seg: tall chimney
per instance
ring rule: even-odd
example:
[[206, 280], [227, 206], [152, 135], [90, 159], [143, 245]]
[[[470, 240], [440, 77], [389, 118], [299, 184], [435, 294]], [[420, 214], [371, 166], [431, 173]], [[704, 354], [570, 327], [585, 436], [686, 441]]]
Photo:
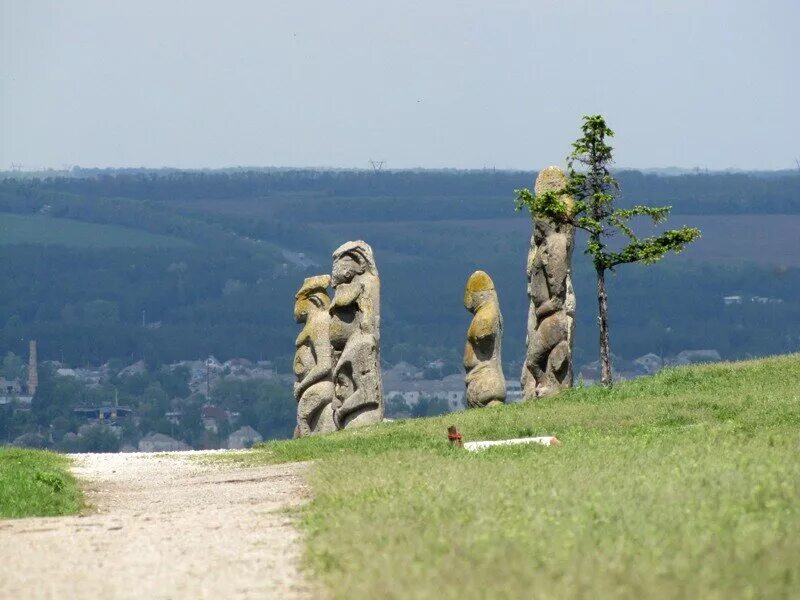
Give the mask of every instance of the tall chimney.
[[38, 387], [37, 353], [37, 347], [35, 339], [34, 340], [29, 341], [29, 354], [28, 377], [27, 388], [29, 396], [34, 396]]

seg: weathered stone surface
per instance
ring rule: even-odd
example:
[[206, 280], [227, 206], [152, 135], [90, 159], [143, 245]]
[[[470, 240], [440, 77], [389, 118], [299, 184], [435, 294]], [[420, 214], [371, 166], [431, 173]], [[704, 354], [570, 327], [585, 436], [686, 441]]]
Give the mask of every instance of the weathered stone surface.
[[332, 284], [335, 291], [331, 307], [330, 339], [334, 352], [334, 364], [333, 379], [335, 386], [334, 419], [338, 428], [351, 428], [381, 422], [384, 416], [384, 407], [379, 354], [380, 332], [380, 281], [371, 246], [362, 241], [351, 241], [340, 246], [333, 254]]
[[476, 271], [468, 279], [464, 296], [464, 307], [474, 315], [468, 330], [464, 358], [466, 389], [466, 399], [468, 407], [475, 408], [498, 405], [504, 402], [506, 397], [506, 386], [502, 369], [501, 356], [503, 322], [497, 294], [492, 280], [488, 274], [483, 271]]
[[330, 300], [327, 290], [330, 284], [330, 275], [321, 275], [305, 279], [295, 298], [294, 315], [297, 322], [305, 324], [296, 341], [296, 350], [293, 368], [297, 381], [294, 386], [294, 396], [298, 403], [296, 437], [329, 432], [336, 430], [333, 415], [334, 386], [332, 373], [333, 361], [330, 339]]
[[[535, 217], [527, 265], [529, 306], [526, 359], [522, 369], [521, 386], [525, 400], [550, 395], [573, 385], [572, 351], [574, 334], [575, 297], [571, 276], [571, 264], [574, 241], [574, 227], [568, 224], [555, 223], [547, 219]], [[540, 172], [535, 183], [535, 194], [562, 189], [566, 183], [566, 176], [558, 167], [550, 166]], [[572, 204], [572, 198], [566, 197], [567, 204]]]

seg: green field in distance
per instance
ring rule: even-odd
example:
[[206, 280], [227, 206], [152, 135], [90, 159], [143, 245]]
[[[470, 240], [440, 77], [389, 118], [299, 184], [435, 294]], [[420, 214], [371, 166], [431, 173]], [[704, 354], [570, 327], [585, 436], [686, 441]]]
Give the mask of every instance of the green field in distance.
[[146, 232], [131, 228], [113, 225], [90, 223], [69, 219], [51, 217], [44, 215], [26, 215], [7, 213], [0, 213], [0, 245], [21, 244], [62, 245], [76, 247], [112, 248], [117, 247], [178, 247], [191, 245], [187, 241], [174, 237]]

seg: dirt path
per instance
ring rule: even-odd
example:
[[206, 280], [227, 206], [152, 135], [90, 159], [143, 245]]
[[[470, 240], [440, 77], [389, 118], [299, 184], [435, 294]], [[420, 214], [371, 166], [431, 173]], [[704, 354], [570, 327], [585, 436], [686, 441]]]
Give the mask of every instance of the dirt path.
[[302, 477], [307, 465], [293, 464], [244, 469], [188, 459], [194, 453], [138, 454], [75, 455], [75, 473], [88, 483], [88, 501], [94, 508], [85, 516], [0, 521], [0, 598], [307, 598], [315, 595], [298, 575], [299, 535], [286, 508], [299, 506], [309, 496]]

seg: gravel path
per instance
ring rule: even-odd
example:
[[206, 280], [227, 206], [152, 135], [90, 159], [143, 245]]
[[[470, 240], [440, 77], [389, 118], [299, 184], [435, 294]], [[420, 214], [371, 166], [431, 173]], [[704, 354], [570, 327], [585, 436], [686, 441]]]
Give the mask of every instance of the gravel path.
[[299, 538], [292, 515], [285, 509], [299, 506], [309, 495], [303, 479], [306, 464], [289, 464], [255, 468], [240, 468], [188, 459], [199, 452], [75, 455], [75, 474], [88, 484], [87, 500], [93, 508], [86, 515], [74, 517], [40, 518], [0, 521], [0, 598], [270, 598], [291, 599], [317, 596], [298, 574]]

